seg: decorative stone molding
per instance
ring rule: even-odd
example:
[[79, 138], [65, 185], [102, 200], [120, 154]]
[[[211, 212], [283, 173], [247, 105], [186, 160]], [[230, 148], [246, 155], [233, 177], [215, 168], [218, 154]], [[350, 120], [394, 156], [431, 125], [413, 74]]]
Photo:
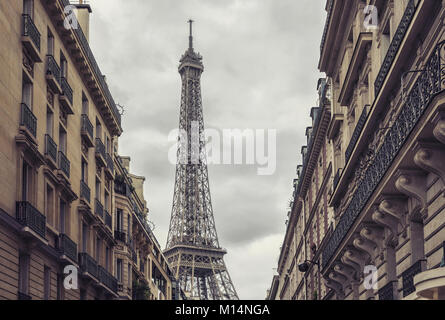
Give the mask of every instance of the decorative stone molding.
[[434, 127], [433, 132], [435, 138], [443, 144], [445, 144], [445, 111], [441, 111], [437, 113], [433, 119], [433, 123]]
[[351, 291], [353, 289], [351, 285], [352, 283], [355, 279], [355, 270], [347, 265], [344, 264], [340, 262], [338, 262], [334, 267], [334, 271], [339, 275], [344, 277], [345, 278], [345, 282], [341, 283], [343, 284], [343, 292], [346, 292], [346, 288], [351, 287]]
[[399, 220], [390, 215], [384, 213], [375, 208], [374, 213], [373, 211], [372, 217], [373, 221], [383, 227], [384, 227], [384, 248], [389, 246], [396, 247], [398, 243], [398, 228]]
[[365, 262], [370, 262], [368, 261], [374, 262], [376, 257], [377, 248], [377, 244], [374, 242], [369, 240], [358, 234], [356, 234], [352, 243], [354, 247], [366, 253], [369, 257]]
[[399, 170], [396, 174], [397, 177], [395, 185], [398, 191], [414, 200], [412, 205], [409, 209], [408, 215], [410, 220], [415, 221], [421, 221], [425, 218], [427, 214], [426, 187], [426, 176], [423, 172], [416, 170]]
[[[418, 142], [415, 147], [415, 152], [414, 161], [421, 169], [439, 176], [445, 184], [445, 149], [443, 145], [436, 143], [432, 143]], [[442, 191], [445, 192], [445, 189]]]
[[364, 270], [364, 266], [365, 266], [369, 257], [366, 254], [366, 253], [356, 249], [356, 248], [352, 246], [348, 246], [343, 258], [341, 259], [346, 261], [348, 260], [355, 263], [355, 264], [359, 266], [358, 270], [359, 272], [360, 277], [361, 277]]
[[375, 260], [379, 255], [381, 259], [383, 259], [383, 255], [384, 235], [384, 228], [381, 227], [375, 224], [369, 223], [364, 223], [362, 228], [360, 232], [360, 234], [364, 239], [368, 240], [371, 244], [375, 244], [376, 247], [373, 254], [373, 259]]
[[354, 271], [353, 275], [353, 279], [359, 280], [363, 271], [361, 268], [360, 264], [357, 263], [350, 259], [349, 258], [345, 253], [340, 259], [343, 264], [344, 265], [349, 267], [349, 269]]
[[343, 289], [347, 279], [346, 277], [334, 271], [333, 271], [331, 272], [330, 272], [327, 279], [325, 277], [325, 285], [329, 288], [333, 289], [336, 292], [337, 296], [341, 297], [341, 299], [344, 295], [344, 291]]
[[398, 236], [401, 234], [405, 239], [407, 235], [407, 199], [402, 197], [392, 196], [383, 196], [380, 204], [378, 208], [377, 212], [374, 213], [373, 218], [377, 221], [383, 224], [387, 224], [389, 232], [393, 234], [393, 239], [390, 238], [391, 235], [389, 234], [385, 241], [387, 245], [391, 244], [395, 247], [398, 243]]

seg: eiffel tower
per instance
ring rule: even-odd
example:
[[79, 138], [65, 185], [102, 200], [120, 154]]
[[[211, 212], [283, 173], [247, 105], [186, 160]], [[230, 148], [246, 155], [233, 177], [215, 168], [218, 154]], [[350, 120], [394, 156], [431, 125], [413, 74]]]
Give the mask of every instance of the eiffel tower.
[[189, 299], [204, 300], [237, 300], [238, 297], [223, 259], [227, 251], [220, 247], [215, 226], [209, 186], [205, 146], [203, 114], [201, 94], [200, 78], [204, 69], [201, 55], [195, 52], [193, 46], [192, 25], [193, 21], [189, 19], [190, 28], [189, 47], [180, 60], [179, 72], [182, 80], [181, 102], [179, 128], [184, 134], [179, 137], [174, 194], [170, 225], [166, 248], [164, 253], [176, 277], [179, 281], [183, 290]]

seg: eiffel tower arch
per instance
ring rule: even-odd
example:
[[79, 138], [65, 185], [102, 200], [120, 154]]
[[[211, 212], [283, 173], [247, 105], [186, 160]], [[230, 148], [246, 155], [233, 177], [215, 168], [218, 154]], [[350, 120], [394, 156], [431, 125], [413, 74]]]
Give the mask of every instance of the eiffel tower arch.
[[[227, 252], [219, 244], [215, 225], [210, 193], [205, 147], [203, 114], [200, 79], [204, 68], [201, 55], [195, 52], [193, 47], [192, 26], [193, 21], [190, 20], [189, 48], [182, 57], [180, 61], [179, 72], [181, 76], [182, 84], [179, 129], [186, 133], [186, 139], [180, 139], [178, 146], [178, 156], [171, 219], [166, 248], [164, 253], [175, 275], [179, 279], [183, 290], [189, 298], [203, 300], [234, 300], [239, 299], [226, 267], [223, 257]], [[196, 144], [190, 143], [193, 139], [200, 141]], [[180, 157], [181, 151], [184, 157]]]

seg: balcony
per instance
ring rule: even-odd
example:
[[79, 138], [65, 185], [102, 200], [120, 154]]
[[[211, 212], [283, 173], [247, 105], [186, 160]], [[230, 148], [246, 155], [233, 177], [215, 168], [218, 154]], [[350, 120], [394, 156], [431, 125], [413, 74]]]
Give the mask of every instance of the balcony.
[[392, 126], [386, 132], [382, 140], [382, 144], [369, 161], [369, 165], [363, 175], [363, 177], [354, 193], [350, 202], [332, 234], [327, 241], [326, 245], [322, 253], [322, 267], [326, 268], [333, 258], [339, 251], [341, 245], [346, 236], [350, 231], [363, 209], [391, 166], [410, 135], [414, 128], [419, 122], [430, 103], [436, 96], [445, 90], [445, 86], [444, 75], [442, 71], [441, 62], [444, 58], [445, 41], [440, 42], [425, 64], [424, 71], [420, 72], [418, 77], [406, 97], [406, 101], [403, 105]]
[[107, 210], [104, 210], [104, 218], [105, 224], [111, 231], [112, 229], [112, 217], [108, 212]]
[[114, 177], [114, 165], [113, 160], [109, 153], [106, 153], [106, 160], [107, 166], [105, 168], [105, 172], [110, 179], [113, 179]]
[[21, 109], [20, 126], [24, 131], [28, 133], [31, 137], [36, 138], [37, 128], [37, 120], [35, 116], [30, 109], [25, 103], [21, 103]]
[[30, 16], [26, 14], [22, 14], [22, 35], [21, 40], [23, 45], [34, 62], [40, 63], [42, 60], [40, 54], [40, 39], [41, 35]]
[[419, 260], [410, 267], [405, 271], [402, 273], [403, 293], [403, 297], [405, 297], [416, 291], [416, 287], [414, 285], [414, 276], [422, 272], [426, 269], [426, 260]]
[[356, 145], [358, 141], [365, 124], [368, 117], [368, 106], [365, 106], [359, 119], [352, 135], [350, 141], [345, 153], [345, 162], [347, 163], [349, 160]]
[[64, 175], [67, 180], [69, 180], [70, 176], [70, 162], [62, 151], [59, 151], [58, 156], [59, 154], [58, 161], [59, 159], [58, 164], [60, 170]]
[[61, 94], [62, 92], [61, 84], [60, 80], [61, 76], [61, 72], [59, 67], [57, 63], [52, 55], [47, 55], [46, 78], [47, 81], [50, 88], [57, 94]]
[[94, 130], [93, 126], [88, 117], [86, 114], [82, 114], [81, 119], [81, 136], [84, 142], [88, 148], [94, 147]]
[[106, 287], [114, 293], [117, 293], [118, 289], [118, 282], [116, 278], [105, 269], [99, 265], [98, 270], [98, 277], [100, 282]]
[[61, 89], [62, 91], [59, 97], [60, 106], [63, 108], [65, 113], [68, 114], [74, 114], [73, 103], [73, 91], [65, 77], [61, 77], [60, 83], [61, 85]]
[[127, 243], [127, 237], [125, 232], [116, 230], [114, 232], [114, 238], [118, 241], [125, 243]]
[[106, 165], [106, 158], [105, 147], [100, 138], [96, 138], [96, 143], [95, 154], [98, 166], [105, 167]]
[[45, 239], [46, 231], [46, 217], [28, 202], [24, 201], [16, 202], [16, 218], [19, 223], [25, 227], [30, 229], [42, 238]]
[[66, 257], [70, 259], [72, 262], [77, 263], [78, 259], [77, 248], [77, 244], [73, 241], [65, 234], [60, 234], [58, 239], [57, 248], [59, 251], [61, 255], [61, 260], [65, 260], [70, 263], [72, 263], [70, 261], [66, 259]]
[[104, 210], [103, 206], [98, 199], [95, 199], [95, 212], [96, 216], [100, 217], [101, 220], [104, 220]]
[[91, 278], [95, 280], [99, 279], [98, 278], [98, 267], [97, 263], [89, 254], [85, 253], [79, 253], [79, 261], [80, 269], [83, 275]]
[[114, 186], [114, 191], [118, 194], [128, 197], [132, 194], [131, 193], [129, 186], [124, 182], [120, 182], [116, 180]]
[[338, 169], [333, 181], [333, 190], [335, 190], [339, 182], [342, 171], [342, 168], [340, 168]]
[[50, 135], [46, 134], [45, 137], [45, 156], [51, 165], [52, 167], [56, 167], [57, 161], [57, 145], [51, 137]]
[[80, 196], [81, 200], [85, 201], [86, 203], [90, 203], [90, 193], [91, 195], [90, 189], [86, 183], [82, 180], [80, 182]]

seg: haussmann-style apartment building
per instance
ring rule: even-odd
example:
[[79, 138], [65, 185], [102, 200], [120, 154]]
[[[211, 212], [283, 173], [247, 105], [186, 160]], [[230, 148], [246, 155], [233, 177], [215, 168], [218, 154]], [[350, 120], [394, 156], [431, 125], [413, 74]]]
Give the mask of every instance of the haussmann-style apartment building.
[[425, 0], [370, 0], [366, 1], [328, 0], [326, 4], [327, 18], [322, 38], [319, 69], [326, 74], [326, 80], [320, 80], [319, 89], [325, 83], [327, 89], [320, 90], [320, 104], [311, 112], [313, 127], [307, 129], [308, 145], [302, 149], [303, 165], [297, 168], [297, 178], [294, 182], [294, 198], [289, 215], [286, 232], [280, 253], [278, 269], [267, 295], [268, 299], [394, 300], [445, 299], [445, 38], [443, 22], [445, 18], [445, 5], [443, 1]]
[[[180, 293], [148, 221], [148, 210], [143, 195], [144, 178], [129, 174], [129, 158], [118, 156], [118, 138], [122, 133], [121, 116], [89, 46], [89, 22], [90, 6], [81, 2], [76, 4], [78, 27], [69, 27], [73, 21], [64, 10], [71, 3], [67, 0], [15, 0], [0, 2], [0, 273], [0, 299], [170, 299], [179, 297]], [[63, 282], [74, 272], [69, 269], [77, 271], [77, 287], [71, 279], [68, 286]]]

